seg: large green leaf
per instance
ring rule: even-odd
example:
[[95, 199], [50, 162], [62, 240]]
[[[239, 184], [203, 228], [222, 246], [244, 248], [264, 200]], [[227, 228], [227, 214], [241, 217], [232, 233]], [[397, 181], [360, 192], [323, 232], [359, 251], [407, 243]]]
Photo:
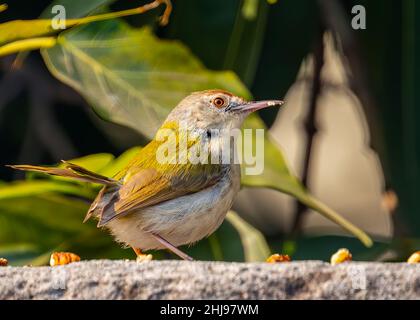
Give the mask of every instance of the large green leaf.
[[66, 19], [70, 19], [66, 23], [65, 28], [70, 28], [79, 24], [89, 23], [94, 19], [100, 19], [101, 16], [107, 18], [114, 18], [114, 16], [104, 16], [100, 15], [82, 19], [79, 19], [101, 6], [114, 1], [112, 0], [93, 0], [89, 1], [81, 0], [58, 0], [52, 2], [43, 12], [41, 15], [41, 19], [31, 20], [14, 20], [6, 22], [0, 24], [0, 44], [6, 43], [23, 39], [33, 38], [58, 33], [63, 30], [59, 29], [53, 29], [51, 19], [55, 16], [51, 9], [56, 5], [61, 5], [65, 7]]
[[[88, 1], [82, 0], [56, 0], [51, 2], [49, 6], [41, 13], [40, 18], [45, 19], [51, 18], [55, 15], [52, 10], [54, 6], [59, 5], [64, 6], [66, 10], [66, 19], [71, 19], [83, 17], [95, 10], [114, 1], [115, 0], [92, 0]], [[19, 41], [15, 41], [10, 44], [2, 46], [0, 49], [0, 56], [16, 52], [19, 52], [14, 63], [18, 65], [22, 64], [29, 52], [28, 50], [50, 47], [55, 44], [56, 38], [54, 37], [40, 37], [42, 38], [28, 39]], [[28, 45], [32, 42], [32, 46]]]
[[110, 165], [114, 159], [114, 155], [107, 153], [101, 153], [97, 154], [94, 154], [74, 159], [68, 160], [70, 162], [74, 164], [76, 164], [85, 168], [91, 171], [98, 172]]
[[19, 198], [29, 196], [33, 196], [50, 192], [58, 192], [66, 194], [87, 197], [92, 196], [92, 190], [86, 188], [82, 188], [76, 184], [70, 183], [66, 183], [57, 181], [49, 180], [32, 180], [28, 181], [19, 181], [4, 185], [0, 186], [0, 200], [7, 199]]
[[238, 232], [241, 238], [243, 248], [245, 257], [245, 261], [249, 262], [253, 262], [264, 261], [270, 254], [270, 249], [267, 243], [263, 234], [248, 223], [240, 217], [237, 213], [233, 211], [229, 211], [226, 218], [235, 228]]
[[34, 196], [28, 196], [17, 198], [0, 200], [0, 244], [29, 243], [40, 248], [52, 248], [64, 241], [73, 235], [86, 230], [93, 226], [81, 223], [88, 207], [88, 203], [80, 200], [72, 199], [68, 199], [63, 196], [48, 194]]
[[49, 193], [35, 196], [23, 196], [19, 198], [7, 199], [0, 199], [0, 256], [5, 257], [13, 264], [28, 264], [39, 265], [48, 263], [50, 252], [61, 250], [69, 250], [78, 254], [83, 258], [110, 258], [114, 257], [123, 258], [127, 257], [127, 253], [120, 249], [118, 245], [112, 242], [112, 238], [105, 232], [96, 228], [95, 223], [82, 223], [85, 214], [89, 206], [88, 202]]
[[[119, 21], [107, 21], [80, 27], [60, 35], [56, 46], [41, 51], [49, 69], [56, 77], [79, 91], [93, 106], [96, 112], [105, 119], [132, 127], [148, 137], [152, 137], [168, 113], [180, 100], [191, 92], [212, 88], [222, 88], [250, 99], [250, 94], [234, 73], [227, 71], [212, 71], [205, 68], [197, 58], [180, 42], [157, 39], [149, 28], [134, 29]], [[261, 156], [265, 156], [265, 170], [261, 176], [243, 176], [245, 186], [257, 186], [273, 188], [294, 196], [302, 202], [348, 230], [367, 245], [371, 246], [371, 240], [366, 234], [308, 193], [295, 176], [291, 174], [279, 149], [266, 137], [264, 141], [265, 153]], [[254, 115], [245, 122], [245, 128], [265, 128], [258, 115]]]
[[177, 41], [162, 41], [155, 37], [149, 28], [133, 29], [118, 21], [109, 21], [105, 23], [97, 23], [75, 29], [58, 37], [58, 45], [50, 49], [42, 51], [47, 66], [54, 75], [77, 90], [92, 104], [99, 115], [108, 120], [131, 127], [148, 137], [152, 137], [174, 105], [191, 92], [213, 88], [224, 88], [239, 95], [250, 97], [249, 93], [236, 76], [230, 71], [216, 72], [207, 70], [201, 63], [187, 48]]
[[124, 168], [133, 157], [139, 152], [141, 148], [139, 147], [133, 147], [126, 151], [117, 158], [112, 161], [106, 165], [106, 166], [99, 170], [93, 170], [96, 172], [109, 177], [113, 177], [115, 175]]
[[[51, 19], [37, 19], [35, 20], [13, 20], [0, 24], [0, 45], [5, 45], [6, 48], [0, 47], [0, 55], [5, 55], [15, 52], [37, 48], [35, 45], [39, 43], [39, 48], [46, 47], [45, 42], [39, 39], [45, 39], [47, 35], [54, 35], [59, 33], [64, 30], [53, 28]], [[68, 29], [73, 27], [91, 23], [95, 21], [101, 21], [134, 15], [143, 13], [159, 6], [162, 2], [158, 1], [154, 1], [147, 5], [131, 9], [88, 16], [79, 18], [78, 16], [85, 14], [108, 1], [95, 1], [86, 7], [81, 8], [81, 3], [79, 0], [70, 11], [72, 18], [67, 18], [65, 22], [64, 29]], [[62, 3], [68, 5], [67, 1], [60, 1], [56, 4]], [[48, 7], [42, 16], [47, 15]], [[49, 38], [50, 42], [53, 40]]]
[[17, 52], [22, 53], [31, 50], [43, 48], [50, 48], [56, 44], [56, 37], [35, 37], [37, 38], [32, 38], [21, 40], [16, 41], [0, 46], [0, 57], [12, 54]]

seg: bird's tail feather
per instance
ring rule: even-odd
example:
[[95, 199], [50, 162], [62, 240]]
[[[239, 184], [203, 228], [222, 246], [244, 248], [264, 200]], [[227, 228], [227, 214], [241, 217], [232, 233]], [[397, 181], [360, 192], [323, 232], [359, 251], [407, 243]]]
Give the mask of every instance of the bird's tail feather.
[[66, 177], [81, 181], [95, 183], [110, 186], [119, 184], [119, 181], [90, 171], [80, 166], [65, 161], [61, 161], [64, 163], [64, 167], [48, 167], [28, 165], [9, 165], [7, 166], [18, 170], [39, 172], [51, 175]]
[[113, 186], [104, 186], [98, 194], [96, 198], [91, 205], [87, 213], [83, 222], [87, 222], [86, 221], [93, 216], [98, 217], [98, 227], [104, 226], [110, 220], [103, 218], [109, 216], [115, 216], [115, 213], [113, 204], [118, 198], [119, 194], [118, 192], [119, 188], [118, 184]]

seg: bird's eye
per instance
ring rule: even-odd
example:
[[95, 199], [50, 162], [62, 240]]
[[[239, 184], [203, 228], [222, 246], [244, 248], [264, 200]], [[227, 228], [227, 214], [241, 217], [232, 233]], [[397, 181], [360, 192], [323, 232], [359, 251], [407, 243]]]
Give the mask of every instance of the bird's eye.
[[213, 100], [213, 105], [218, 108], [220, 109], [221, 108], [225, 106], [226, 102], [223, 98], [219, 97], [218, 97]]

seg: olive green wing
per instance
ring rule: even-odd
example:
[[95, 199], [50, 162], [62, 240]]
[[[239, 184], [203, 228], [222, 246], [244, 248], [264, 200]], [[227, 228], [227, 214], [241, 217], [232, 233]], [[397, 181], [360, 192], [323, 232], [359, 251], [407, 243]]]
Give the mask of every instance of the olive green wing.
[[[102, 226], [117, 217], [121, 217], [139, 209], [155, 205], [159, 203], [208, 188], [218, 182], [222, 176], [222, 169], [221, 165], [201, 164], [195, 165], [180, 165], [168, 166], [163, 170], [152, 168], [146, 168], [136, 167], [132, 168], [127, 172], [122, 184], [110, 197], [108, 192], [103, 192], [102, 198], [107, 198], [107, 205], [98, 206], [103, 209], [97, 214], [101, 217], [98, 226]], [[100, 199], [95, 201], [100, 203]]]

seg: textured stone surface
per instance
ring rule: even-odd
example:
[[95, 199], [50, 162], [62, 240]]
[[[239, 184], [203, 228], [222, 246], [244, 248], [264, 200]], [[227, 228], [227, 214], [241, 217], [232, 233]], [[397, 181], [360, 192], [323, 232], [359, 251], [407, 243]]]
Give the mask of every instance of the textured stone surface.
[[399, 263], [361, 263], [353, 262], [334, 266], [318, 261], [306, 261], [276, 264], [258, 263], [191, 262], [181, 261], [155, 261], [139, 264], [132, 261], [119, 261], [98, 260], [76, 263], [58, 267], [0, 267], [0, 299], [420, 299], [420, 264], [414, 265]]

